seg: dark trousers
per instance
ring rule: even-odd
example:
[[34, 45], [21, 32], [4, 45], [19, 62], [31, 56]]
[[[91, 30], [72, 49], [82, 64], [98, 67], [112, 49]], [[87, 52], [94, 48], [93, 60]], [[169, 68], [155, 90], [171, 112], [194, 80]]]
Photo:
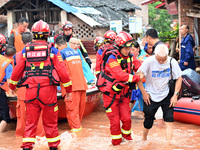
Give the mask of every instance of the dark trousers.
[[155, 102], [150, 99], [150, 103], [151, 103], [150, 105], [146, 105], [146, 103], [144, 103], [143, 112], [144, 110], [145, 118], [144, 123], [143, 123], [145, 128], [150, 129], [152, 127], [155, 117], [154, 118], [156, 111], [157, 113], [158, 108], [161, 106], [163, 113], [163, 118], [165, 122], [172, 122], [174, 121], [173, 114], [173, 107], [170, 107], [169, 109], [170, 102], [171, 96], [172, 98], [171, 94], [168, 94], [168, 96], [164, 98], [161, 102]]
[[9, 109], [7, 101], [7, 97], [5, 91], [4, 90], [0, 88], [0, 121], [4, 120], [5, 121], [8, 123], [10, 123]]

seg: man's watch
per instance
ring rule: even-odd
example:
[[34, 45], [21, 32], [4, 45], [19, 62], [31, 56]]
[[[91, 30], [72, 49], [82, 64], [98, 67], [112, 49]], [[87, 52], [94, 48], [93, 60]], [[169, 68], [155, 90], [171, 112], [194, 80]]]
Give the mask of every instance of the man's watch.
[[174, 92], [175, 95], [179, 96], [179, 92]]

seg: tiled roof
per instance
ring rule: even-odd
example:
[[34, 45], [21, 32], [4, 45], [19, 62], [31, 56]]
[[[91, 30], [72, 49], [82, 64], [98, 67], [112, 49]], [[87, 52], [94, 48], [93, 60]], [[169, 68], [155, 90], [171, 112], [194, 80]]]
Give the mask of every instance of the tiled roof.
[[134, 11], [136, 9], [140, 9], [140, 8], [127, 0], [61, 0], [72, 6], [81, 7], [95, 7], [93, 8], [101, 7], [105, 7], [103, 6], [109, 7], [114, 10], [117, 11], [121, 10], [126, 11]]

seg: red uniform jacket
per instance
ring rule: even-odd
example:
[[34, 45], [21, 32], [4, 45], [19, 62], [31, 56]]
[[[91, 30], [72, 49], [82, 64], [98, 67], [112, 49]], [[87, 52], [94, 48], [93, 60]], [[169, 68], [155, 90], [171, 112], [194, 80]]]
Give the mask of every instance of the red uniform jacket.
[[[58, 76], [59, 76], [60, 80], [68, 93], [70, 93], [72, 89], [71, 82], [71, 81], [68, 74], [67, 75], [67, 70], [61, 56], [59, 51], [56, 48], [52, 47], [51, 48], [50, 57], [51, 57], [53, 64], [54, 67], [57, 72]], [[20, 60], [14, 69], [12, 75], [11, 74], [10, 86], [12, 90], [15, 90], [17, 84], [20, 78], [23, 76], [26, 63], [26, 51], [25, 47], [22, 51], [21, 55], [23, 55], [23, 58], [21, 59]], [[27, 78], [32, 78], [30, 85], [30, 86], [34, 87], [36, 83], [37, 86], [37, 80], [39, 80], [39, 77], [29, 77]], [[34, 43], [40, 43], [46, 45], [47, 43], [43, 41], [37, 41]], [[35, 84], [34, 82], [35, 80]]]

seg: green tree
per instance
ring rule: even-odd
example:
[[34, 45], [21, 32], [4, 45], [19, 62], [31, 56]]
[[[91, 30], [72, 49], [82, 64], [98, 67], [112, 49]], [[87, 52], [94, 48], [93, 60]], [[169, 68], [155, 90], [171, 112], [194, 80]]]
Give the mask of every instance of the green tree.
[[162, 2], [156, 2], [152, 4], [150, 4], [148, 5], [149, 15], [149, 22], [150, 26], [154, 28], [159, 32], [167, 32], [171, 31], [170, 25], [171, 21], [171, 18], [166, 9], [158, 9], [154, 7], [161, 3]]

